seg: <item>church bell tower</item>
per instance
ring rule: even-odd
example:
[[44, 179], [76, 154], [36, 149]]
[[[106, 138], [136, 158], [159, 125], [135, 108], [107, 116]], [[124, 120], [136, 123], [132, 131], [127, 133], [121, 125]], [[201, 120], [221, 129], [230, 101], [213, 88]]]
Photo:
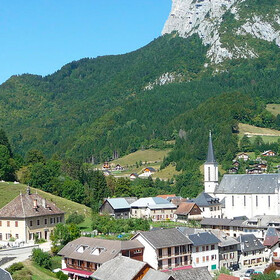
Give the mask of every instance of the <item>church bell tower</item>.
[[218, 164], [215, 158], [214, 153], [211, 131], [209, 133], [209, 141], [207, 159], [205, 163], [204, 164], [204, 189], [205, 193], [212, 194], [214, 194], [216, 187], [218, 184]]

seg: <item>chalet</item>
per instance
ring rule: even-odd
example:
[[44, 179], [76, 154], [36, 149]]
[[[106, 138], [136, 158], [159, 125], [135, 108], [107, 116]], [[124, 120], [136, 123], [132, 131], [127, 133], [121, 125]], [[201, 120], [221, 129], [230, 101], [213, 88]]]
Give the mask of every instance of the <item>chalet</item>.
[[267, 230], [263, 244], [267, 249], [269, 254], [269, 262], [271, 262], [277, 266], [279, 266], [280, 264], [280, 234], [279, 230], [273, 227], [271, 227]]
[[174, 211], [175, 213], [177, 207], [173, 204], [162, 198], [158, 197], [150, 197], [146, 198], [141, 198], [131, 204], [131, 210], [130, 214], [132, 218], [146, 218], [146, 219], [150, 218], [154, 221], [173, 220], [174, 218]]
[[118, 163], [115, 167], [115, 170], [120, 171], [124, 170], [124, 168], [119, 164]]
[[253, 167], [255, 168], [246, 169], [246, 173], [249, 174], [262, 174], [263, 172], [261, 168], [259, 167]]
[[137, 233], [132, 239], [134, 240], [138, 240], [145, 248], [143, 256], [143, 261], [147, 262], [150, 266], [157, 270], [164, 269], [172, 268], [181, 266], [190, 265], [191, 261], [192, 242], [182, 233], [176, 228], [170, 229], [161, 229]]
[[202, 212], [200, 208], [194, 203], [188, 202], [184, 202], [180, 203], [178, 208], [175, 212], [175, 217], [176, 221], [183, 222], [187, 222], [190, 220], [202, 220]]
[[105, 199], [99, 210], [100, 214], [108, 214], [117, 219], [126, 219], [130, 217], [130, 211], [131, 207], [130, 204], [137, 200], [137, 198], [131, 197], [132, 198], [129, 197], [125, 198], [109, 198]]
[[130, 180], [134, 180], [138, 178], [138, 174], [137, 173], [133, 173], [131, 174], [130, 175]]
[[106, 262], [91, 275], [92, 278], [98, 280], [141, 280], [139, 279], [146, 280], [150, 279], [169, 280], [174, 280], [174, 278], [162, 272], [153, 270], [147, 263], [135, 260], [122, 256], [117, 256], [117, 257]]
[[209, 271], [219, 269], [219, 256], [218, 245], [220, 241], [215, 235], [209, 232], [201, 232], [194, 234], [188, 235], [188, 239], [191, 241], [192, 245], [192, 266], [195, 267], [202, 267], [206, 266], [207, 267]]
[[10, 202], [0, 209], [0, 241], [8, 242], [10, 238], [14, 238], [19, 241], [28, 243], [29, 242], [33, 242], [36, 235], [39, 239], [42, 238], [48, 241], [55, 226], [59, 223], [64, 223], [64, 212], [58, 208], [55, 204], [43, 198], [37, 194], [31, 194], [30, 188], [28, 186], [26, 195], [22, 193]]
[[237, 168], [239, 168], [240, 164], [240, 162], [236, 160], [233, 160], [233, 166]]
[[270, 150], [266, 151], [265, 150], [262, 154], [262, 156], [275, 156], [276, 154], [274, 151]]
[[205, 192], [203, 192], [196, 198], [188, 201], [195, 203], [202, 211], [202, 216], [205, 217], [221, 218], [222, 216], [222, 205], [219, 199], [219, 198], [212, 197], [211, 195]]
[[82, 237], [70, 242], [57, 253], [62, 256], [62, 271], [66, 274], [72, 279], [76, 277], [75, 279], [81, 279], [88, 278], [94, 272], [104, 263], [118, 256], [124, 256], [132, 258], [132, 259], [142, 261], [143, 257], [144, 246], [140, 242], [136, 240], [123, 241], [117, 240], [108, 240], [96, 238]]
[[261, 168], [262, 171], [265, 172], [267, 171], [267, 164], [265, 163], [260, 163], [257, 165], [260, 169]]
[[110, 169], [110, 166], [108, 162], [104, 162], [104, 163], [102, 167], [103, 170], [108, 169]]
[[264, 253], [265, 248], [262, 244], [257, 238], [254, 234], [246, 234], [244, 235], [240, 235], [237, 240], [240, 242], [239, 249], [239, 262], [243, 268], [247, 268], [265, 264], [266, 263], [265, 256], [265, 251]]
[[228, 171], [229, 174], [236, 174], [238, 172], [238, 168], [234, 167], [231, 167]]
[[249, 155], [248, 154], [243, 152], [243, 153], [238, 154], [237, 157], [237, 158], [241, 160], [248, 161], [249, 159]]
[[141, 178], [146, 178], [150, 176], [156, 172], [156, 170], [152, 167], [146, 167], [143, 171], [143, 173], [138, 176]]

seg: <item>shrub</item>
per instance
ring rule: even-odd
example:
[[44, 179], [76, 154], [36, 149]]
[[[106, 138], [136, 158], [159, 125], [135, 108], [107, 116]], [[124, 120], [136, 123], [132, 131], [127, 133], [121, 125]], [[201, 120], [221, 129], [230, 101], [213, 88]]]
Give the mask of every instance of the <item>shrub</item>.
[[24, 266], [24, 268], [20, 270], [15, 272], [12, 277], [13, 277], [13, 280], [32, 280], [32, 275], [31, 271], [30, 271], [26, 268]]
[[70, 214], [66, 221], [67, 224], [72, 224], [70, 223], [76, 224], [76, 225], [81, 223], [85, 220], [85, 216], [81, 214], [81, 215], [76, 212], [75, 212], [71, 214]]
[[56, 273], [56, 277], [61, 280], [67, 280], [68, 278], [68, 276], [61, 271], [60, 271]]
[[40, 266], [44, 268], [49, 269], [51, 268], [51, 262], [50, 258], [51, 258], [50, 254], [46, 252], [44, 252], [40, 249], [33, 249], [32, 252], [32, 260]]
[[20, 270], [23, 269], [24, 266], [23, 265], [21, 262], [17, 262], [19, 263], [15, 263], [11, 265], [11, 266], [6, 269], [11, 275], [15, 272]]

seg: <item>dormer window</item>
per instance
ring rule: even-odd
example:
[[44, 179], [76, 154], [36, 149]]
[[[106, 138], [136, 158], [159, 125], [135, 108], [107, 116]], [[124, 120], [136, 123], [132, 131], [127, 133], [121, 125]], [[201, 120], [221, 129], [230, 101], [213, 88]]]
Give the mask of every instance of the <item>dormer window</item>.
[[77, 250], [77, 252], [82, 253], [89, 247], [85, 245], [81, 245]]
[[100, 255], [104, 250], [105, 252], [105, 248], [99, 247], [95, 247], [91, 253], [93, 255]]

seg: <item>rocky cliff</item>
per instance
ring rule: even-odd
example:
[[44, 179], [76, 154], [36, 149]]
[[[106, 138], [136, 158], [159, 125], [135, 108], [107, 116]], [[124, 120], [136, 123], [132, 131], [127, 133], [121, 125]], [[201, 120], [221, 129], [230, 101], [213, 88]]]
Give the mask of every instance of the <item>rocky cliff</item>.
[[258, 51], [255, 47], [256, 39], [272, 42], [280, 46], [280, 1], [272, 0], [179, 0], [173, 0], [172, 10], [166, 23], [163, 29], [162, 34], [170, 33], [176, 31], [182, 37], [188, 37], [196, 33], [200, 36], [204, 44], [210, 46], [207, 55], [213, 63], [219, 63], [228, 58], [253, 57], [258, 57]]

